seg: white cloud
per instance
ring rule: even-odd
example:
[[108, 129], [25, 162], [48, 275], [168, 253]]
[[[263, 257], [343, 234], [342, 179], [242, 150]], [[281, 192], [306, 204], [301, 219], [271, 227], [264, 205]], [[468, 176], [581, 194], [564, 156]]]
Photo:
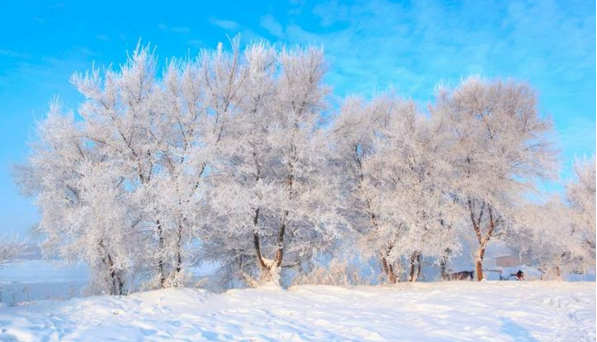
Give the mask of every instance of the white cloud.
[[188, 34], [190, 31], [191, 30], [187, 27], [172, 27], [170, 28], [170, 32], [171, 32], [179, 34]]
[[188, 27], [180, 26], [172, 26], [172, 27], [162, 23], [158, 25], [158, 29], [165, 31], [166, 31], [177, 34], [187, 34], [191, 31], [190, 30]]
[[261, 27], [262, 27], [267, 30], [270, 34], [278, 38], [284, 38], [285, 36], [283, 27], [272, 15], [268, 14], [268, 15], [262, 17], [260, 23]]
[[239, 30], [240, 26], [237, 22], [230, 20], [218, 19], [214, 17], [213, 17], [211, 18], [210, 19], [210, 23], [225, 30], [230, 31]]

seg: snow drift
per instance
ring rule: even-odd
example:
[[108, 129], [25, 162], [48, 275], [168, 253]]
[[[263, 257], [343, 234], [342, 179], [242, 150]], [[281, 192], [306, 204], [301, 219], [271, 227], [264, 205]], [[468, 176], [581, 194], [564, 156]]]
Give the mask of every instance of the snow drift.
[[222, 294], [214, 294], [200, 289], [168, 289], [134, 294], [127, 296], [103, 296], [57, 301], [42, 301], [21, 306], [0, 308], [0, 341], [269, 341], [595, 341], [595, 283], [529, 282], [456, 282], [399, 284], [395, 286], [368, 287], [298, 286], [285, 290], [275, 287], [241, 290], [232, 290]]

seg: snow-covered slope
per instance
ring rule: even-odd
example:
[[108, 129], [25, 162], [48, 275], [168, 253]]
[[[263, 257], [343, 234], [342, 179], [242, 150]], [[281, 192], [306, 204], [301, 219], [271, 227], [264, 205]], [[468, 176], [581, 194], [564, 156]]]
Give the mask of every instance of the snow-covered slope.
[[328, 286], [300, 286], [284, 290], [274, 287], [245, 290], [233, 290], [223, 294], [213, 294], [199, 289], [173, 289], [140, 293], [124, 297], [92, 297], [58, 301], [43, 301], [25, 306], [0, 308], [0, 341], [290, 341], [595, 341], [595, 283], [531, 282], [458, 282], [403, 284], [391, 287], [361, 287], [347, 288]]

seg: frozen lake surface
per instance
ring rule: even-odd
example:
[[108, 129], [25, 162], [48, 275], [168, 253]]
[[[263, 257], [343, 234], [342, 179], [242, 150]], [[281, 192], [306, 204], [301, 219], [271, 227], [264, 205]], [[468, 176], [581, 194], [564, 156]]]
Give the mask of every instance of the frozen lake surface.
[[43, 299], [65, 299], [82, 295], [81, 291], [88, 282], [88, 270], [85, 264], [68, 265], [56, 261], [38, 260], [24, 260], [17, 263], [10, 263], [0, 268], [0, 303], [11, 304], [18, 302]]

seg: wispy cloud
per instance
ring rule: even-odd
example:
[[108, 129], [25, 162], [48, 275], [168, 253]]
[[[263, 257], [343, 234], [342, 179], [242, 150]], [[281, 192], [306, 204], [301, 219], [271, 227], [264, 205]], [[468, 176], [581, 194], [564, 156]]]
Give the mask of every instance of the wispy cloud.
[[485, 2], [466, 0], [448, 4], [433, 1], [395, 2], [386, 0], [358, 1], [348, 3], [332, 0], [309, 8], [299, 3], [300, 11], [288, 12], [298, 17], [281, 16], [278, 12], [261, 17], [260, 28], [278, 42], [294, 44], [312, 44], [324, 46], [329, 67], [327, 81], [334, 86], [336, 95], [355, 93], [371, 95], [391, 89], [422, 104], [433, 100], [435, 85], [439, 83], [454, 85], [467, 76], [478, 75], [489, 77], [512, 77], [527, 81], [538, 90], [540, 97], [540, 110], [553, 117], [558, 140], [567, 161], [579, 155], [595, 152], [595, 29], [595, 4], [578, 0], [532, 0], [513, 2]]
[[220, 19], [213, 17], [208, 20], [212, 25], [216, 26], [226, 31], [228, 34], [233, 36], [237, 34], [241, 36], [243, 42], [260, 41], [266, 40], [264, 38], [249, 27], [242, 25], [238, 22], [231, 20], [224, 19]]
[[260, 26], [265, 29], [272, 35], [275, 37], [280, 38], [284, 38], [285, 36], [283, 26], [270, 14], [267, 15], [262, 17], [260, 21]]
[[26, 58], [30, 57], [30, 54], [12, 50], [8, 49], [0, 49], [0, 56], [5, 56], [15, 58]]
[[0, 69], [0, 91], [4, 88], [8, 89], [16, 85], [35, 84], [36, 89], [58, 89], [62, 90], [66, 87], [70, 89], [70, 85], [65, 80], [74, 72], [81, 72], [87, 70], [91, 65], [94, 58], [98, 56], [98, 53], [86, 47], [74, 47], [72, 50], [65, 52], [59, 56], [45, 56], [39, 59], [34, 58], [16, 61], [11, 68], [4, 70]]
[[222, 19], [218, 19], [218, 18], [214, 17], [210, 18], [209, 22], [214, 25], [228, 31], [234, 31], [239, 29], [240, 25], [235, 21]]
[[[464, 1], [448, 5], [431, 1], [403, 2], [398, 3], [384, 0], [358, 1], [347, 5], [334, 0], [312, 7], [312, 14], [318, 25], [311, 25], [290, 21], [283, 24], [271, 15], [261, 18], [261, 27], [281, 41], [306, 44], [322, 44], [332, 65], [330, 76], [343, 92], [374, 92], [393, 86], [406, 95], [425, 100], [433, 95], [434, 84], [439, 81], [454, 81], [471, 74], [479, 74], [487, 76], [515, 77], [546, 86], [542, 91], [556, 93], [577, 87], [576, 79], [595, 71], [595, 17], [591, 16], [583, 21], [578, 19], [584, 10], [581, 2], [571, 4], [561, 1], [492, 2]], [[553, 73], [558, 73], [568, 89], [561, 89], [563, 84], [550, 83]]]
[[169, 32], [177, 34], [186, 34], [190, 33], [190, 28], [185, 26], [169, 26], [163, 23], [158, 25], [158, 29]]

